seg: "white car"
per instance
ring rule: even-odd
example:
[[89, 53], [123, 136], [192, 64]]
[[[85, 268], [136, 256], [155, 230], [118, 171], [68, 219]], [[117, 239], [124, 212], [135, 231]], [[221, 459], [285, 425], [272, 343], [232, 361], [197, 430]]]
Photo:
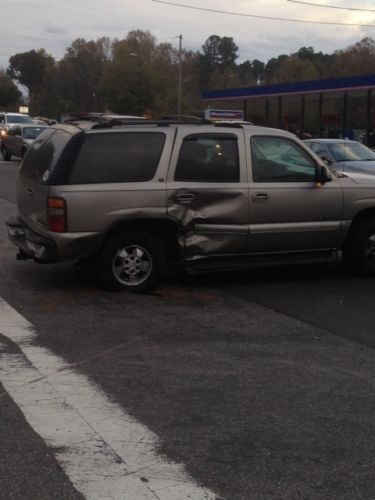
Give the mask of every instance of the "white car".
[[7, 130], [9, 130], [13, 125], [22, 124], [32, 124], [33, 122], [32, 118], [29, 115], [21, 113], [11, 112], [0, 112], [0, 128]]
[[346, 173], [356, 173], [375, 174], [375, 152], [370, 149], [359, 142], [345, 139], [324, 139], [318, 138], [305, 140], [304, 143], [317, 155], [326, 162], [330, 169]]

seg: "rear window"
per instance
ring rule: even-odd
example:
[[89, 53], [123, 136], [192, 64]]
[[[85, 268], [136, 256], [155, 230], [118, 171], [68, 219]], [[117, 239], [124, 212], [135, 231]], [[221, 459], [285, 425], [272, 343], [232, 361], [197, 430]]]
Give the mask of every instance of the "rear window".
[[66, 131], [47, 128], [40, 133], [33, 143], [29, 151], [23, 160], [20, 172], [23, 176], [36, 182], [48, 184], [57, 162], [64, 148], [72, 137], [71, 134], [67, 133]]
[[70, 177], [69, 184], [82, 184], [136, 182], [151, 180], [154, 176], [161, 156], [165, 140], [165, 134], [158, 132], [116, 132], [112, 133], [102, 133], [88, 134], [81, 148]]
[[10, 123], [15, 123], [19, 124], [24, 123], [33, 123], [33, 122], [32, 118], [26, 115], [15, 115], [7, 114], [7, 122]]

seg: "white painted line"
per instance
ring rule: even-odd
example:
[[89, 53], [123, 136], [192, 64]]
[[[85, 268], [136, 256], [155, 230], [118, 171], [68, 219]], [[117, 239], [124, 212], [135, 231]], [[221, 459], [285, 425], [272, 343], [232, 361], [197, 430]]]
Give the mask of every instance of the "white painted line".
[[28, 422], [53, 451], [58, 461], [76, 489], [89, 500], [214, 500], [217, 496], [212, 492], [198, 486], [187, 474], [182, 465], [174, 463], [156, 453], [160, 441], [156, 435], [125, 412], [123, 408], [109, 399], [101, 389], [89, 381], [87, 377], [77, 373], [49, 350], [37, 345], [35, 331], [31, 324], [0, 298], [0, 333], [16, 344], [22, 352], [13, 353], [0, 353], [0, 377], [6, 390], [20, 408]]

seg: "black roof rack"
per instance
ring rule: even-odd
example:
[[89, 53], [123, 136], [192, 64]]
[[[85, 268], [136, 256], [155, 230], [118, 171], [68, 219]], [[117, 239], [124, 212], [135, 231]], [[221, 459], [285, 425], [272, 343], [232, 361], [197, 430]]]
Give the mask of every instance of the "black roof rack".
[[178, 124], [189, 124], [187, 125], [195, 124], [200, 125], [209, 124], [213, 124], [213, 122], [204, 119], [200, 119], [196, 121], [193, 121], [181, 119], [172, 119], [150, 120], [149, 119], [143, 120], [123, 120], [114, 119], [108, 120], [99, 121], [93, 125], [92, 129], [111, 128], [115, 126], [147, 126], [152, 125], [160, 127]]
[[216, 127], [241, 128], [247, 124], [239, 123], [226, 123], [216, 122], [202, 118], [202, 119], [199, 118], [195, 120], [185, 119], [175, 119], [165, 118], [158, 120], [142, 119], [136, 120], [104, 119], [100, 117], [92, 117], [94, 118], [80, 119], [74, 119], [65, 121], [64, 124], [74, 125], [92, 129], [102, 129], [126, 126], [138, 126], [143, 127], [147, 126], [164, 127], [172, 125], [212, 125]]

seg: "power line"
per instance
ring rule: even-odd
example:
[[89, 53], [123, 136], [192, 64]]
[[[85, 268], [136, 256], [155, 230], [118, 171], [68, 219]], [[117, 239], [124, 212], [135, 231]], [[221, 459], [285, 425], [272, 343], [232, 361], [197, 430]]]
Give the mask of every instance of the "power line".
[[163, 0], [151, 0], [155, 2], [168, 5], [190, 9], [221, 14], [253, 18], [269, 20], [300, 23], [319, 24], [327, 25], [350, 26], [375, 28], [375, 24], [344, 23], [323, 21], [302, 20], [287, 18], [283, 18], [250, 14], [241, 13], [232, 11], [227, 11], [207, 8], [194, 6]]
[[360, 8], [346, 7], [330, 5], [322, 4], [318, 3], [308, 2], [300, 0], [286, 0], [293, 3], [295, 3], [302, 4], [311, 6], [328, 8], [335, 9], [365, 12], [375, 12], [375, 9], [366, 9]]

